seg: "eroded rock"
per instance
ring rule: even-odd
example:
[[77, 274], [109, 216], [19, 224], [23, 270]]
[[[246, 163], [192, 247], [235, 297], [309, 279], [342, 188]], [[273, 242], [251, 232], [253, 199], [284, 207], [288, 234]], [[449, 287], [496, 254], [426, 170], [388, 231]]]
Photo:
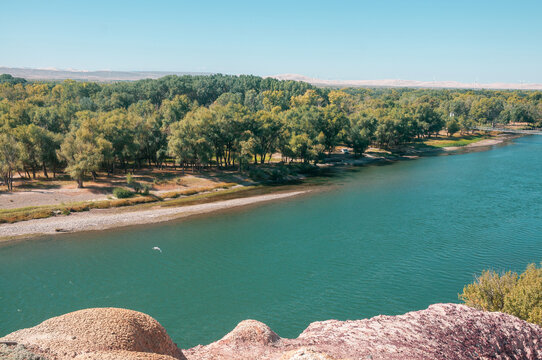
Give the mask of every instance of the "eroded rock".
[[4, 337], [1, 341], [14, 341], [39, 354], [58, 359], [73, 358], [77, 356], [87, 356], [90, 360], [90, 353], [118, 351], [150, 353], [167, 356], [178, 359], [184, 359], [182, 353], [172, 341], [163, 327], [153, 318], [145, 314], [130, 310], [114, 308], [93, 308], [74, 312], [49, 319], [34, 327], [17, 331]]
[[206, 346], [200, 346], [183, 351], [189, 360], [204, 359], [278, 359], [282, 360], [337, 359], [407, 360], [468, 359], [542, 359], [542, 328], [506, 314], [479, 311], [463, 305], [451, 304], [435, 304], [425, 310], [412, 312], [398, 316], [378, 316], [370, 319], [351, 321], [343, 321], [331, 320], [313, 323], [296, 339], [279, 339], [265, 344], [259, 339], [252, 341], [250, 336], [238, 337], [235, 345], [222, 341], [237, 331], [234, 331], [221, 340]]
[[265, 324], [255, 320], [244, 320], [237, 325], [234, 329], [220, 340], [219, 341], [220, 344], [227, 344], [231, 345], [236, 344], [257, 344], [266, 346], [272, 343], [279, 341], [280, 337]]
[[15, 356], [23, 352], [54, 359], [103, 360], [172, 360], [176, 359], [203, 360], [237, 359], [306, 360], [387, 359], [391, 360], [486, 359], [542, 359], [542, 328], [506, 314], [479, 311], [463, 305], [451, 304], [435, 304], [425, 310], [412, 312], [398, 316], [378, 316], [370, 319], [351, 321], [331, 320], [313, 323], [295, 339], [281, 338], [266, 325], [254, 320], [245, 320], [220, 340], [205, 346], [200, 345], [181, 352], [171, 340], [161, 325], [149, 316], [135, 311], [108, 308], [83, 310], [50, 319], [35, 327], [14, 332], [1, 339], [3, 352]]

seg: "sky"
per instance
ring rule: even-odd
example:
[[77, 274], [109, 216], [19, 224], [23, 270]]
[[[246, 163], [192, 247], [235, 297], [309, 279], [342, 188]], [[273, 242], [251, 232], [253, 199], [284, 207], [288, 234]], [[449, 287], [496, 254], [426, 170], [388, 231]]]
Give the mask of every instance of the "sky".
[[0, 66], [89, 70], [206, 72], [233, 74], [271, 75], [293, 73], [324, 79], [356, 80], [397, 79], [435, 81], [542, 83], [542, 0], [489, 1], [483, 0], [394, 0], [322, 1], [288, 0], [259, 1], [153, 0], [145, 1], [85, 0], [56, 1], [0, 0]]

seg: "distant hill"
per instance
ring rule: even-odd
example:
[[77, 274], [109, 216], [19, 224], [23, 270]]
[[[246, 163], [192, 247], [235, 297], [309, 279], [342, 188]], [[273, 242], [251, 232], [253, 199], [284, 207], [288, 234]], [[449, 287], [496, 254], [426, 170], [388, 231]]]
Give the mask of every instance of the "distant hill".
[[290, 80], [306, 82], [316, 86], [325, 87], [338, 87], [342, 88], [347, 87], [403, 87], [426, 88], [449, 88], [472, 89], [511, 89], [534, 90], [542, 90], [542, 84], [526, 83], [465, 83], [453, 81], [427, 81], [405, 80], [394, 79], [380, 80], [325, 80], [312, 78], [297, 74], [282, 74], [269, 77], [281, 80]]
[[[340, 88], [351, 87], [385, 87], [436, 88], [481, 89], [510, 89], [533, 90], [542, 90], [542, 84], [532, 83], [465, 83], [454, 81], [426, 81], [391, 79], [379, 80], [327, 80], [312, 78], [298, 74], [280, 74], [266, 77], [274, 78], [280, 80], [290, 80], [306, 82], [318, 87], [336, 87]], [[169, 75], [210, 75], [213, 73], [205, 72], [179, 72], [157, 71], [108, 71], [104, 70], [98, 71], [72, 70], [50, 69], [16, 68], [4, 67], [0, 67], [0, 74], [9, 74], [15, 77], [23, 78], [29, 80], [61, 80], [70, 79], [84, 81], [111, 82], [114, 81], [132, 81], [144, 79], [155, 79]]]
[[19, 68], [0, 67], [0, 74], [9, 74], [15, 77], [20, 77], [29, 80], [63, 80], [68, 79], [88, 81], [108, 82], [113, 81], [132, 81], [144, 79], [155, 79], [169, 75], [209, 75], [212, 73], [196, 72], [173, 72], [151, 71], [95, 71], [73, 70], [45, 69]]

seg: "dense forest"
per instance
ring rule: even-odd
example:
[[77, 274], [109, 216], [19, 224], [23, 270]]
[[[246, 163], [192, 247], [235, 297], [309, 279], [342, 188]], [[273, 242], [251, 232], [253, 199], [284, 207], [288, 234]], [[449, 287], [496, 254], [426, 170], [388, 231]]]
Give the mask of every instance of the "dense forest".
[[497, 124], [520, 123], [525, 127], [540, 127], [542, 122], [542, 91], [444, 90], [420, 89], [342, 89], [316, 88], [306, 83], [248, 76], [167, 76], [161, 79], [130, 82], [104, 83], [67, 81], [59, 82], [32, 82], [0, 74], [0, 172], [5, 183], [11, 190], [14, 174], [32, 179], [40, 172], [45, 177], [54, 176], [60, 171], [65, 171], [82, 186], [85, 176], [97, 177], [98, 172], [111, 173], [147, 166], [162, 167], [168, 161], [182, 166], [203, 167], [208, 166], [246, 168], [253, 164], [268, 162], [273, 153], [280, 153], [284, 161], [318, 162], [339, 145], [351, 147], [357, 156], [362, 154], [370, 144], [387, 148], [426, 138], [445, 130], [450, 134], [471, 132], [477, 124]]

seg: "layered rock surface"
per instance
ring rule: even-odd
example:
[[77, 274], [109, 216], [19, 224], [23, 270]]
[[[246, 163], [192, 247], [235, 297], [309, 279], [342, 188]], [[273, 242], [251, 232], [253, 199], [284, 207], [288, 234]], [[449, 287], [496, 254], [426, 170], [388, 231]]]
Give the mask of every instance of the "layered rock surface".
[[220, 340], [205, 346], [200, 345], [182, 352], [178, 349], [158, 322], [145, 314], [121, 309], [91, 309], [79, 311], [48, 320], [33, 328], [20, 330], [1, 338], [0, 342], [15, 342], [38, 354], [55, 359], [105, 360], [130, 359], [136, 360], [211, 359], [266, 359], [289, 360], [394, 359], [542, 359], [542, 328], [506, 314], [479, 311], [463, 305], [451, 304], [435, 304], [425, 310], [413, 312], [398, 316], [378, 316], [370, 319], [351, 321], [331, 320], [313, 323], [296, 339], [281, 338], [263, 323], [253, 320], [242, 321], [235, 329]]

